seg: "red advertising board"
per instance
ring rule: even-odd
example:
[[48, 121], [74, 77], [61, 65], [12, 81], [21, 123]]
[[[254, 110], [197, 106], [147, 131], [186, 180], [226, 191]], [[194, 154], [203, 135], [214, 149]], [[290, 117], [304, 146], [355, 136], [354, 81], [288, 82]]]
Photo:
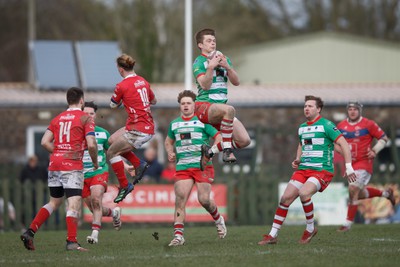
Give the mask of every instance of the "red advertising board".
[[[113, 200], [117, 194], [118, 190], [115, 185], [110, 185], [107, 192], [104, 194], [103, 205], [107, 207], [113, 207], [120, 206], [122, 210], [122, 214], [121, 218], [123, 222], [173, 222], [175, 202], [174, 185], [170, 184], [166, 185], [155, 185], [142, 184], [135, 186], [134, 191], [118, 204], [114, 204]], [[204, 222], [212, 220], [210, 215], [200, 204], [197, 199], [197, 190], [195, 185], [188, 200], [186, 207], [186, 222]], [[212, 188], [211, 196], [215, 201], [221, 214], [227, 221], [227, 189], [225, 184], [214, 184]], [[88, 208], [84, 205], [84, 221], [88, 222], [92, 222], [92, 215]], [[111, 222], [111, 217], [103, 217], [103, 222]]]

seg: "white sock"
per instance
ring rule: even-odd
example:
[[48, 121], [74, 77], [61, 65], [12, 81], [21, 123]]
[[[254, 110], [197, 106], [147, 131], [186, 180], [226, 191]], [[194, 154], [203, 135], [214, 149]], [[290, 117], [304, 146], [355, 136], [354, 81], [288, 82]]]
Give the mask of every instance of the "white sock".
[[307, 223], [306, 226], [306, 230], [310, 233], [312, 233], [313, 232], [315, 227], [314, 228], [314, 223]]
[[96, 239], [98, 239], [98, 237], [99, 231], [97, 230], [92, 230], [92, 232], [91, 236]]
[[269, 235], [275, 238], [276, 236], [277, 238], [278, 234], [279, 229], [272, 227], [270, 232]]

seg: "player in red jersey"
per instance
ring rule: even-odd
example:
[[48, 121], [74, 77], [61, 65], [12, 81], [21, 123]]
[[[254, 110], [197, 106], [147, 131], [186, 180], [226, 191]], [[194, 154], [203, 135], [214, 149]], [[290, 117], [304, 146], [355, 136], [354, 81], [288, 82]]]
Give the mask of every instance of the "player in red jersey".
[[[357, 181], [349, 184], [349, 201], [346, 223], [337, 230], [340, 232], [344, 232], [349, 231], [356, 215], [358, 206], [358, 200], [375, 197], [384, 197], [390, 200], [393, 205], [395, 205], [395, 200], [393, 194], [393, 190], [390, 188], [383, 191], [377, 188], [367, 186], [371, 178], [373, 171], [373, 160], [380, 151], [384, 148], [388, 138], [384, 132], [375, 122], [364, 117], [362, 117], [362, 104], [357, 101], [350, 101], [347, 105], [347, 112], [348, 118], [339, 123], [337, 127], [343, 134], [350, 146], [352, 157], [352, 164], [357, 176]], [[371, 144], [374, 139], [378, 140], [371, 150]], [[336, 148], [337, 152], [341, 150]]]
[[81, 210], [81, 198], [84, 181], [83, 166], [82, 160], [85, 147], [87, 145], [94, 169], [98, 169], [97, 146], [94, 131], [95, 126], [92, 118], [82, 111], [84, 103], [84, 93], [80, 88], [72, 87], [67, 92], [67, 100], [69, 108], [54, 118], [47, 129], [42, 138], [41, 143], [44, 148], [51, 153], [48, 171], [48, 185], [50, 192], [50, 201], [41, 208], [30, 225], [29, 229], [21, 235], [21, 239], [28, 250], [35, 250], [33, 242], [34, 236], [42, 224], [47, 220], [54, 210], [57, 210], [63, 202], [63, 196], [66, 196], [68, 204], [66, 216], [67, 234], [67, 241], [66, 250], [72, 250], [87, 251], [77, 243], [77, 231], [79, 214]]
[[135, 60], [129, 55], [123, 54], [117, 58], [117, 67], [120, 74], [123, 79], [116, 87], [112, 96], [110, 106], [112, 108], [116, 108], [122, 104], [128, 114], [126, 125], [114, 133], [109, 140], [111, 144], [107, 152], [107, 156], [110, 160], [111, 166], [118, 179], [120, 188], [117, 196], [114, 200], [115, 203], [119, 203], [132, 191], [134, 187], [132, 183], [128, 182], [125, 172], [123, 158], [127, 159], [135, 169], [136, 175], [139, 175], [140, 159], [131, 151], [139, 148], [153, 137], [154, 133], [154, 124], [150, 106], [156, 104], [156, 98], [148, 82], [142, 77], [136, 74], [134, 70]]

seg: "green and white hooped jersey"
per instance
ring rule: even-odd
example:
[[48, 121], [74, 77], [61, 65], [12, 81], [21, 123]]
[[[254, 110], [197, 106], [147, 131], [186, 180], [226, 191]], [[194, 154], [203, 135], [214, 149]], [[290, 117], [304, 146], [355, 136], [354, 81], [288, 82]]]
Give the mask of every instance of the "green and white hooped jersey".
[[108, 131], [103, 128], [96, 126], [95, 129], [95, 135], [97, 143], [98, 153], [98, 159], [99, 167], [97, 170], [93, 171], [93, 164], [90, 156], [88, 150], [84, 151], [83, 161], [84, 169], [84, 178], [90, 178], [96, 175], [101, 174], [108, 171], [108, 165], [106, 161], [106, 151], [109, 147], [108, 138], [109, 140], [110, 135]]
[[[225, 104], [228, 100], [227, 96], [228, 92], [227, 85], [228, 80], [227, 71], [225, 68], [219, 67], [215, 68], [213, 72], [213, 81], [211, 86], [209, 90], [203, 90], [200, 85], [197, 81], [197, 77], [202, 74], [205, 74], [208, 64], [206, 55], [199, 55], [195, 60], [193, 64], [193, 73], [198, 91], [198, 96], [196, 97], [196, 101], [203, 102], [217, 103], [221, 103]], [[226, 56], [228, 64], [232, 67], [231, 60]]]
[[315, 121], [310, 124], [306, 122], [300, 125], [298, 130], [299, 140], [302, 146], [302, 151], [299, 170], [309, 170], [326, 171], [334, 174], [333, 156], [334, 154], [334, 142], [341, 136], [341, 132], [337, 129], [335, 124], [324, 118], [320, 117]]
[[[195, 116], [191, 117], [193, 118], [186, 119], [179, 117], [172, 121], [169, 126], [168, 135], [171, 139], [175, 140], [176, 154], [177, 163], [176, 164], [176, 171], [185, 170], [191, 168], [200, 168], [201, 148], [201, 144], [209, 144], [209, 138], [215, 136], [218, 132], [214, 127], [208, 124], [203, 123]], [[211, 165], [213, 163], [211, 161], [207, 164]]]

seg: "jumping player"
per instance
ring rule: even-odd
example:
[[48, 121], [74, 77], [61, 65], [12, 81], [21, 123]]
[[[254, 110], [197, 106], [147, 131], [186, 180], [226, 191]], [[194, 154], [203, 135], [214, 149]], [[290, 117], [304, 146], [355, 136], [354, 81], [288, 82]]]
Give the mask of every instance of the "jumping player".
[[234, 69], [230, 59], [220, 52], [216, 50], [216, 32], [212, 29], [203, 29], [196, 33], [195, 38], [198, 47], [201, 53], [195, 60], [193, 64], [193, 72], [198, 91], [198, 95], [196, 99], [195, 113], [201, 122], [213, 125], [216, 129], [220, 130], [222, 137], [222, 143], [215, 144], [211, 149], [206, 146], [202, 146], [201, 168], [203, 169], [212, 156], [216, 153], [223, 150], [223, 161], [232, 163], [237, 160], [233, 153], [233, 148], [244, 148], [250, 144], [250, 138], [242, 123], [235, 117], [235, 110], [233, 106], [226, 104], [228, 100], [228, 89], [227, 84], [229, 80], [233, 85], [237, 86], [240, 84], [238, 75]]
[[115, 132], [110, 138], [110, 146], [107, 152], [107, 156], [110, 160], [111, 166], [118, 179], [120, 187], [118, 194], [114, 200], [115, 203], [119, 203], [132, 191], [134, 187], [132, 183], [128, 182], [125, 172], [124, 162], [122, 157], [128, 160], [135, 169], [136, 175], [140, 175], [140, 159], [136, 156], [132, 150], [140, 148], [145, 143], [149, 141], [154, 136], [154, 124], [151, 112], [150, 105], [155, 105], [157, 101], [149, 83], [142, 77], [136, 74], [134, 70], [135, 60], [129, 55], [123, 54], [117, 58], [117, 67], [123, 81], [117, 84], [111, 99], [110, 108], [116, 108], [123, 104], [128, 115], [126, 125]]

